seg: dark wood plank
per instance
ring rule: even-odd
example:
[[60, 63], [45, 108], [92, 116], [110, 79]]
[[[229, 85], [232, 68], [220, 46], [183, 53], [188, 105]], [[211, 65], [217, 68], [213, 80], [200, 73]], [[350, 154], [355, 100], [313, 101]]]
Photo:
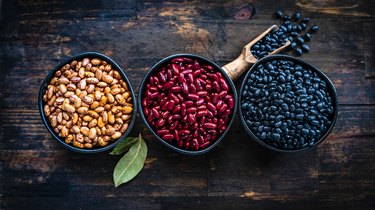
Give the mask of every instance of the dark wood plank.
[[[372, 0], [352, 1], [246, 1], [242, 0], [228, 1], [134, 0], [92, 1], [2, 0], [0, 6], [0, 76], [3, 80], [0, 85], [0, 209], [198, 209], [372, 209], [375, 205], [375, 145], [375, 113], [374, 16], [375, 6]], [[301, 57], [324, 71], [333, 81], [338, 91], [339, 99], [339, 115], [335, 128], [325, 141], [317, 147], [305, 152], [293, 154], [281, 154], [266, 150], [251, 139], [245, 132], [237, 116], [229, 133], [215, 149], [204, 155], [193, 157], [176, 154], [161, 144], [149, 133], [139, 117], [131, 133], [132, 137], [141, 132], [146, 139], [149, 151], [144, 169], [134, 180], [118, 188], [114, 188], [112, 181], [112, 170], [120, 157], [105, 153], [89, 155], [68, 151], [52, 138], [42, 123], [37, 108], [37, 95], [40, 84], [50, 69], [70, 56], [87, 51], [98, 51], [110, 56], [126, 71], [136, 93], [143, 77], [152, 65], [167, 55], [182, 52], [200, 54], [222, 65], [233, 60], [240, 52], [242, 47], [270, 25], [279, 23], [271, 17], [276, 9], [281, 9], [290, 14], [297, 9], [313, 19], [312, 24], [318, 24], [320, 29], [309, 44], [311, 52]], [[239, 10], [248, 12], [254, 4], [257, 12], [250, 20], [240, 20]], [[243, 79], [239, 79], [235, 84], [239, 88]]]

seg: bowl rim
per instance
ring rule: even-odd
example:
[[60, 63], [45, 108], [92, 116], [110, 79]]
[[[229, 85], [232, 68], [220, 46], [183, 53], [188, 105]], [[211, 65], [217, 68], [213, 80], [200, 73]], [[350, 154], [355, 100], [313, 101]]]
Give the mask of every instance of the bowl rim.
[[[114, 147], [125, 139], [128, 135], [132, 129], [135, 123], [137, 112], [136, 95], [135, 95], [131, 84], [123, 69], [111, 58], [103, 54], [97, 52], [93, 52], [89, 51], [91, 52], [86, 52], [75, 55], [68, 58], [64, 59], [51, 70], [49, 71], [47, 75], [42, 82], [39, 89], [38, 98], [38, 109], [44, 125], [52, 136], [59, 142], [63, 145], [70, 150], [81, 153], [97, 153], [101, 152], [106, 151]], [[132, 118], [129, 124], [128, 128], [120, 138], [114, 142], [104, 147], [92, 149], [81, 149], [65, 143], [65, 141], [55, 134], [44, 112], [44, 108], [43, 108], [45, 104], [43, 100], [43, 93], [48, 84], [53, 77], [55, 72], [62, 68], [65, 64], [70, 64], [71, 61], [86, 58], [84, 57], [93, 58], [99, 58], [106, 61], [110, 64], [117, 70], [119, 71], [122, 76], [122, 78], [128, 85], [130, 91], [133, 98], [132, 102], [133, 106]]]
[[282, 149], [277, 148], [265, 143], [256, 136], [246, 123], [242, 111], [242, 107], [239, 105], [239, 111], [240, 119], [241, 123], [244, 127], [247, 134], [255, 141], [261, 145], [271, 150], [278, 152], [291, 153], [304, 151], [309, 150], [315, 147], [324, 141], [329, 134], [332, 130], [336, 122], [338, 115], [338, 102], [337, 91], [333, 83], [330, 78], [319, 69], [303, 60], [292, 56], [286, 55], [271, 55], [263, 58], [257, 61], [250, 69], [246, 74], [241, 85], [239, 96], [239, 103], [241, 104], [242, 97], [242, 93], [245, 85], [245, 82], [251, 73], [255, 71], [258, 66], [267, 62], [270, 61], [283, 59], [295, 62], [303, 66], [309, 67], [313, 71], [317, 73], [327, 84], [329, 91], [333, 95], [331, 95], [334, 109], [332, 122], [329, 128], [323, 136], [311, 146], [306, 147], [301, 149], [292, 150]]
[[[138, 107], [141, 119], [145, 124], [148, 129], [159, 142], [171, 149], [181, 154], [188, 155], [198, 155], [206, 153], [212, 149], [220, 143], [220, 142], [226, 135], [229, 131], [232, 125], [235, 118], [238, 106], [238, 99], [237, 90], [233, 82], [224, 71], [221, 67], [214, 62], [204, 57], [198, 55], [187, 53], [180, 53], [174, 54], [165, 57], [152, 66], [143, 78], [139, 88], [138, 95]], [[142, 107], [142, 96], [145, 90], [146, 83], [150, 76], [162, 66], [171, 60], [178, 57], [194, 58], [209, 64], [216, 68], [220, 72], [221, 72], [228, 83], [232, 92], [235, 103], [231, 119], [226, 129], [217, 140], [205, 149], [195, 151], [191, 150], [186, 150], [175, 146], [165, 141], [160, 137], [156, 133], [151, 127], [148, 123], [145, 117]]]

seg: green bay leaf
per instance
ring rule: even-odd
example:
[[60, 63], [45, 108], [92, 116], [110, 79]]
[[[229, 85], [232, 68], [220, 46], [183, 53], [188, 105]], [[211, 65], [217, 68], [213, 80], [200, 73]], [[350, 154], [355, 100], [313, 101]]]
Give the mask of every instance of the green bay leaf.
[[118, 155], [122, 154], [130, 149], [132, 145], [136, 143], [138, 139], [138, 137], [128, 137], [123, 140], [123, 141], [116, 145], [112, 151], [111, 150], [110, 155]]
[[118, 186], [131, 180], [142, 170], [147, 154], [147, 146], [143, 139], [142, 139], [140, 135], [136, 143], [132, 145], [128, 152], [121, 158], [115, 167], [114, 171], [113, 176], [115, 187], [119, 187]]

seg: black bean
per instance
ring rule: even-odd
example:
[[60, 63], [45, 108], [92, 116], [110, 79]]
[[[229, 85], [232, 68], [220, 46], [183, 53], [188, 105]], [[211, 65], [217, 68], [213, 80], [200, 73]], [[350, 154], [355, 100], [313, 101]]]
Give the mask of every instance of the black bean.
[[310, 22], [310, 18], [306, 17], [304, 18], [303, 18], [302, 22], [305, 23], [306, 23]]
[[311, 39], [311, 34], [310, 33], [306, 33], [306, 35], [305, 33], [303, 37], [305, 41], [310, 41]]
[[278, 10], [275, 15], [276, 15], [276, 18], [280, 18], [284, 15], [283, 14], [281, 10]]
[[295, 22], [296, 21], [297, 21], [301, 18], [301, 14], [298, 10], [294, 15]]
[[[332, 115], [334, 112], [332, 105], [332, 98], [328, 91], [326, 82], [319, 77], [315, 72], [310, 69], [294, 63], [288, 60], [273, 60], [264, 64], [258, 66], [253, 73], [249, 74], [249, 78], [245, 78], [246, 83], [242, 92], [241, 109], [245, 122], [257, 137], [265, 143], [273, 147], [290, 150], [303, 148], [312, 146], [325, 134], [332, 123]], [[268, 41], [274, 39], [273, 36], [269, 36]]]
[[298, 37], [297, 39], [297, 43], [302, 45], [303, 43], [304, 45], [304, 41], [303, 37]]
[[314, 33], [318, 31], [319, 29], [320, 28], [316, 25], [313, 25], [310, 29], [311, 32]]
[[305, 52], [305, 53], [310, 51], [310, 47], [309, 49], [308, 45], [304, 44], [301, 46], [301, 50], [302, 48], [303, 52]]
[[296, 48], [295, 52], [297, 56], [301, 56], [302, 54], [302, 50], [300, 48]]

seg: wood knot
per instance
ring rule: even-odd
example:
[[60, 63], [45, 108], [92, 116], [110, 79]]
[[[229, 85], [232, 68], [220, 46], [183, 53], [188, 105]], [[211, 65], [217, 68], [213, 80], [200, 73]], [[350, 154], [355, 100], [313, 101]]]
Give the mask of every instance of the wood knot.
[[256, 12], [256, 8], [255, 8], [254, 4], [250, 3], [246, 3], [239, 6], [236, 6], [232, 11], [232, 15], [231, 15], [234, 19], [239, 20], [246, 20], [251, 19], [254, 15], [255, 17]]

